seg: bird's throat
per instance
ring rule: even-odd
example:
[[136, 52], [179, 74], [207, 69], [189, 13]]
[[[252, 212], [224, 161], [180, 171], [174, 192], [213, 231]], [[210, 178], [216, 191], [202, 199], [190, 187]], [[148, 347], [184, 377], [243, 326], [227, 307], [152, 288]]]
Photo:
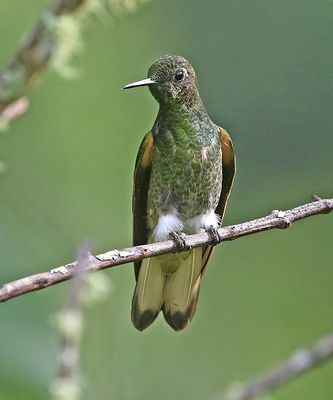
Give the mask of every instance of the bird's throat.
[[171, 134], [177, 141], [176, 137], [190, 140], [199, 141], [201, 145], [207, 142], [211, 143], [212, 136], [216, 136], [218, 132], [218, 128], [210, 119], [200, 98], [198, 100], [193, 106], [189, 106], [186, 104], [168, 103], [160, 105], [159, 111], [152, 130], [153, 134], [156, 139], [156, 145], [161, 139], [164, 143], [164, 139]]

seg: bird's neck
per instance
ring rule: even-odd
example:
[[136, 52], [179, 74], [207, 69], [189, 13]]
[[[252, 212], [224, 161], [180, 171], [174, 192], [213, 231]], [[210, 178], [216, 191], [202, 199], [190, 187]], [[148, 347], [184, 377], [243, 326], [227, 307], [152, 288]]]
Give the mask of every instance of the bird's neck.
[[153, 128], [153, 135], [160, 135], [169, 132], [175, 133], [181, 131], [186, 132], [187, 135], [194, 136], [200, 135], [201, 136], [205, 134], [205, 132], [210, 132], [216, 129], [216, 125], [211, 121], [199, 96], [194, 103], [188, 104], [181, 104], [174, 102], [160, 103], [159, 111]]
[[170, 114], [175, 115], [184, 116], [182, 117], [187, 117], [193, 113], [199, 115], [206, 112], [204, 105], [198, 93], [195, 95], [186, 97], [179, 100], [175, 99], [163, 101], [163, 100], [159, 102], [159, 114], [166, 116]]

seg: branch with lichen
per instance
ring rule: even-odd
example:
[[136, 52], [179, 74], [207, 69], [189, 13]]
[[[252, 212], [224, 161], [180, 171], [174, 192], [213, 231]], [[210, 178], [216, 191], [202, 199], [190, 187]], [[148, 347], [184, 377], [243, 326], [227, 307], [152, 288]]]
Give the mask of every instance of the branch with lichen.
[[49, 7], [44, 11], [32, 30], [26, 36], [13, 56], [0, 73], [0, 128], [4, 129], [14, 120], [24, 114], [28, 110], [29, 102], [26, 96], [34, 85], [37, 79], [49, 64], [61, 75], [68, 78], [75, 76], [77, 72], [70, 64], [71, 56], [82, 48], [81, 31], [85, 21], [89, 15], [107, 10], [115, 15], [136, 10], [137, 6], [149, 0], [53, 0]]
[[35, 82], [37, 78], [47, 66], [52, 56], [60, 45], [58, 38], [58, 29], [64, 17], [77, 12], [88, 0], [55, 0], [43, 13], [30, 33], [27, 34], [16, 52], [12, 58], [4, 68], [0, 75], [0, 113], [2, 125], [5, 125], [26, 112], [29, 103], [25, 97]]
[[[315, 215], [329, 213], [333, 208], [333, 198], [327, 199], [320, 199], [315, 196], [315, 201], [284, 211], [274, 210], [271, 214], [261, 218], [230, 226], [218, 229], [220, 242], [232, 240], [249, 235], [272, 229], [281, 229], [290, 227], [293, 222]], [[177, 244], [171, 240], [155, 243], [126, 248], [121, 250], [114, 250], [95, 256], [89, 254], [89, 261], [84, 270], [85, 273], [94, 272], [155, 256], [179, 251]], [[77, 272], [77, 261], [45, 272], [29, 276], [7, 283], [0, 285], [0, 302], [4, 302], [15, 297], [34, 291], [43, 289], [75, 277]], [[183, 251], [196, 247], [215, 242], [209, 233], [204, 233], [184, 237], [186, 245]]]
[[289, 358], [274, 369], [258, 378], [248, 382], [243, 385], [237, 384], [232, 386], [227, 392], [215, 397], [215, 400], [251, 400], [256, 399], [273, 391], [316, 367], [321, 365], [333, 357], [333, 334], [331, 334], [317, 341], [312, 348], [306, 349], [301, 349], [294, 352]]

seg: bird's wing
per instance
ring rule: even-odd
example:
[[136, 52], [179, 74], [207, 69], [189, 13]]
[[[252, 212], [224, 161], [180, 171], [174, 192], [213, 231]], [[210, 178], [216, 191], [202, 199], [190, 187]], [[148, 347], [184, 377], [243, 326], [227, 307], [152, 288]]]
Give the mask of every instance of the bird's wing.
[[[235, 175], [236, 169], [236, 159], [235, 155], [232, 141], [228, 133], [225, 129], [221, 128], [220, 133], [221, 146], [222, 154], [222, 188], [220, 197], [219, 202], [215, 211], [221, 218], [221, 225], [222, 225], [227, 203], [233, 183]], [[202, 260], [202, 271], [203, 271], [211, 255], [213, 248], [210, 244], [203, 247]]]
[[[145, 135], [142, 141], [137, 155], [134, 173], [134, 181], [132, 201], [133, 223], [133, 246], [146, 244], [148, 239], [147, 218], [147, 203], [148, 191], [151, 173], [151, 172], [153, 141], [153, 136], [151, 132]], [[136, 279], [137, 279], [141, 263], [140, 261], [134, 263], [135, 273]]]

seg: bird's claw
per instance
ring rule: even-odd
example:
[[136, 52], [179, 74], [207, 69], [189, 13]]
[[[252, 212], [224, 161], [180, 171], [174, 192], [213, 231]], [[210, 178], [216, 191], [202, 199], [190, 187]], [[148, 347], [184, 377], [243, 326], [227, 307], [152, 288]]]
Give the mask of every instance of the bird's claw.
[[185, 250], [187, 246], [185, 239], [177, 232], [173, 231], [169, 233], [169, 234], [172, 239], [176, 243], [177, 247], [177, 249], [179, 252]]
[[207, 233], [211, 236], [212, 240], [212, 245], [216, 245], [216, 244], [220, 243], [221, 239], [219, 233], [218, 234], [218, 229], [212, 226], [209, 226], [206, 230]]

